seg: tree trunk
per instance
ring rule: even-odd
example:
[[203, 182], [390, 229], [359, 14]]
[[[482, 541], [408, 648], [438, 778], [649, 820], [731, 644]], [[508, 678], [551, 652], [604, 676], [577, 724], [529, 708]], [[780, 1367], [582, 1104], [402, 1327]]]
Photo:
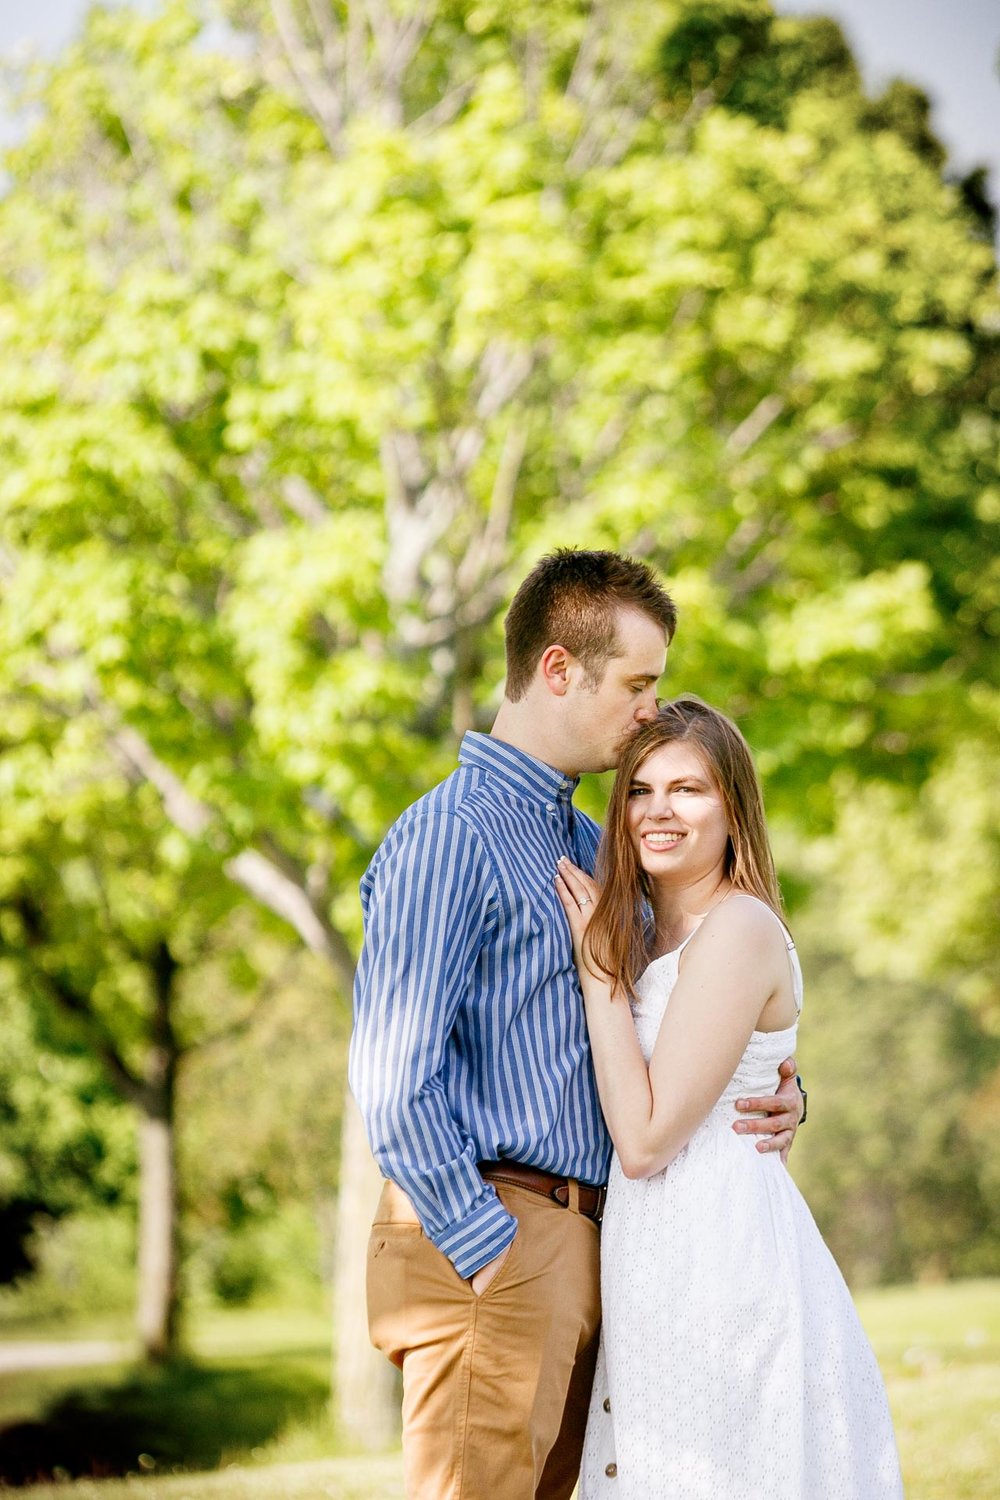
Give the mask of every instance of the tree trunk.
[[380, 1176], [368, 1147], [359, 1111], [351, 1095], [347, 1090], [342, 1122], [341, 1155], [334, 1277], [334, 1351], [333, 1384], [336, 1424], [341, 1435], [353, 1445], [370, 1450], [384, 1449], [399, 1438], [399, 1381], [393, 1366], [370, 1346], [367, 1328], [365, 1282], [368, 1235], [380, 1189]]
[[160, 942], [149, 960], [154, 1006], [145, 1084], [136, 1101], [140, 1111], [139, 1140], [140, 1184], [137, 1323], [140, 1342], [147, 1359], [163, 1360], [176, 1353], [179, 1334], [178, 1215], [175, 1126], [176, 1079], [179, 1055], [171, 1011], [175, 979], [179, 967], [165, 940]]
[[140, 1193], [139, 1222], [137, 1327], [142, 1349], [148, 1359], [164, 1360], [176, 1352], [179, 1332], [179, 1305], [177, 1231], [177, 1193], [172, 1099], [163, 1099], [164, 1108], [156, 1113], [141, 1113], [139, 1127]]

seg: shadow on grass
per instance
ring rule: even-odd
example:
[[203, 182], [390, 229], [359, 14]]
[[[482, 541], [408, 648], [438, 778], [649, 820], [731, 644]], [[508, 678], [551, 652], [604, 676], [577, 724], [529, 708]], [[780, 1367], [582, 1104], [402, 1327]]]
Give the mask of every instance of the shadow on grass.
[[316, 1418], [329, 1397], [328, 1384], [316, 1371], [276, 1357], [264, 1362], [206, 1364], [182, 1359], [161, 1367], [137, 1370], [118, 1385], [89, 1384], [59, 1398], [36, 1420], [0, 1428], [0, 1487], [28, 1485], [68, 1476], [111, 1477], [144, 1470], [211, 1469], [225, 1460], [247, 1459], [252, 1450], [276, 1438], [285, 1428]]

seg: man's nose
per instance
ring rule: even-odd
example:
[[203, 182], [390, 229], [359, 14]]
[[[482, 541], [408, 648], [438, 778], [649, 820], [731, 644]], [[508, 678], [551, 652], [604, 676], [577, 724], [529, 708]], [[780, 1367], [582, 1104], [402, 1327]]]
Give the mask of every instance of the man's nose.
[[654, 689], [651, 687], [648, 691], [643, 693], [634, 715], [636, 722], [643, 724], [652, 722], [656, 719], [658, 711], [658, 703]]

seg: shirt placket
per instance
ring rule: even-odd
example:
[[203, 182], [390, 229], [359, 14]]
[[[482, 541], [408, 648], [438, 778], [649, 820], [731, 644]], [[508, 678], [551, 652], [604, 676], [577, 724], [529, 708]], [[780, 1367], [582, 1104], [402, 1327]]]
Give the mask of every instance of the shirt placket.
[[580, 855], [576, 840], [576, 832], [577, 822], [572, 804], [565, 783], [559, 790], [545, 805], [546, 813], [557, 833], [557, 841], [575, 863], [580, 863]]

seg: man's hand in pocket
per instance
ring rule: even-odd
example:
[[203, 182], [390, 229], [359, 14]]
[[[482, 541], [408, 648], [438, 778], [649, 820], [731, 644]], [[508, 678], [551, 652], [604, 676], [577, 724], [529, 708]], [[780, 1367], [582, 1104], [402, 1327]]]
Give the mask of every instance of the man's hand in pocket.
[[513, 1240], [499, 1255], [477, 1270], [469, 1281], [475, 1295], [480, 1296], [488, 1287], [500, 1270], [513, 1245]]

